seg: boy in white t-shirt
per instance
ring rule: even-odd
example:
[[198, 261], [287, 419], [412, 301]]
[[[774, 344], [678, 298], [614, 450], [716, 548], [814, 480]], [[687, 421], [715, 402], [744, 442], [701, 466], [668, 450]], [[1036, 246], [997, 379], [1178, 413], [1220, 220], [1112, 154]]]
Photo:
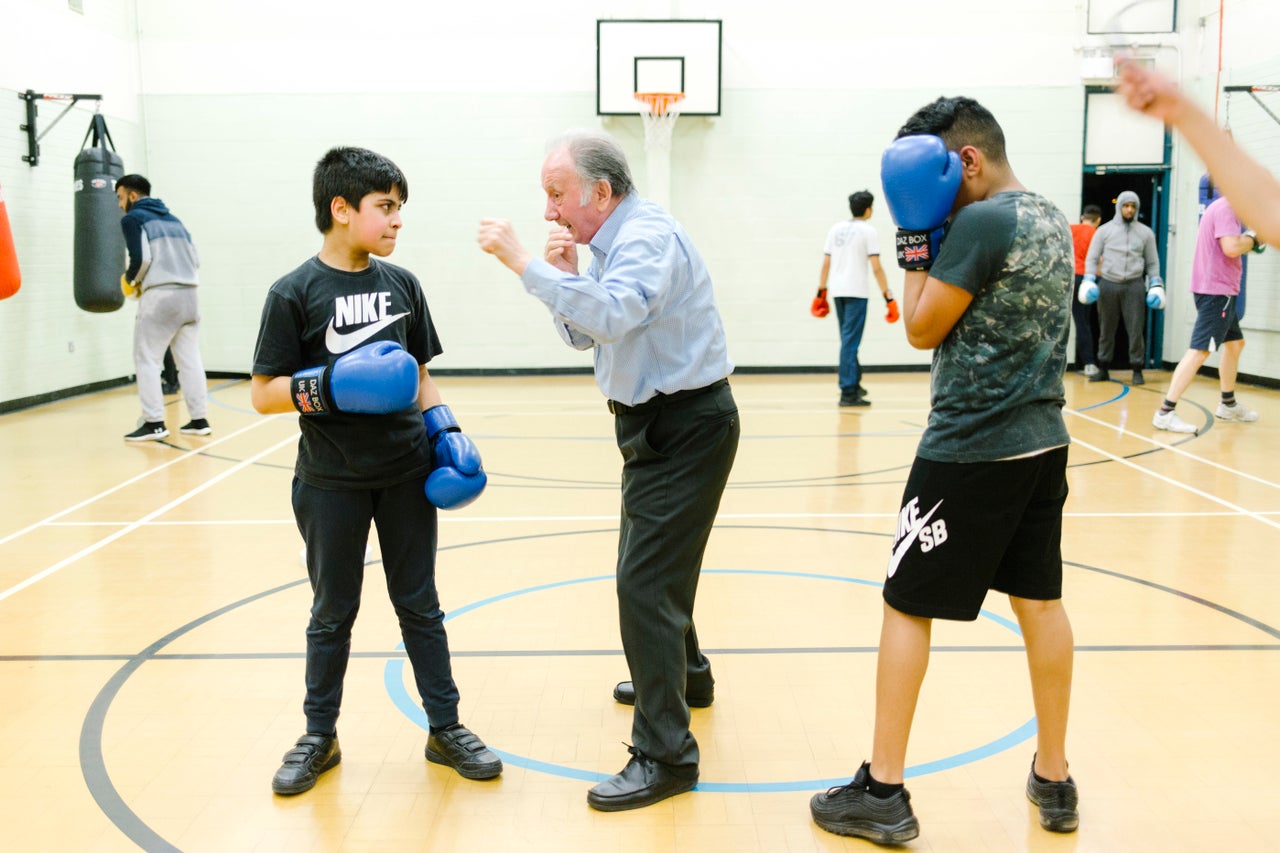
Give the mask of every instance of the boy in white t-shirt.
[[827, 235], [820, 277], [820, 291], [826, 291], [834, 302], [841, 340], [838, 374], [841, 396], [838, 404], [843, 407], [862, 407], [871, 405], [860, 381], [862, 374], [858, 353], [865, 325], [869, 289], [867, 271], [869, 265], [889, 306], [888, 319], [897, 320], [896, 306], [880, 261], [876, 229], [867, 222], [872, 215], [874, 196], [865, 189], [848, 196], [852, 219], [835, 224]]

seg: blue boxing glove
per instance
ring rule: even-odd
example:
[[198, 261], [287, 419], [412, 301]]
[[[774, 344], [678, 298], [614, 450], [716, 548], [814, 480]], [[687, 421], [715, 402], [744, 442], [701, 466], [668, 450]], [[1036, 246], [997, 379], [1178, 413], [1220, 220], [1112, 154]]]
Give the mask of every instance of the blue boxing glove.
[[442, 404], [423, 411], [423, 419], [433, 448], [435, 468], [427, 478], [424, 490], [429, 501], [440, 509], [456, 509], [464, 507], [479, 497], [487, 483], [487, 476], [482, 467], [480, 454], [473, 441], [462, 433], [450, 409]]
[[332, 365], [306, 369], [292, 375], [291, 395], [295, 408], [303, 415], [317, 415], [338, 412], [369, 414], [386, 414], [402, 410], [414, 404], [417, 398], [419, 369], [416, 359], [395, 342], [379, 340], [341, 356]]
[[887, 147], [882, 157], [881, 174], [883, 188], [892, 218], [899, 227], [895, 240], [897, 260], [900, 267], [907, 270], [926, 270], [931, 267], [944, 236], [943, 226], [950, 215], [962, 180], [962, 165], [958, 154], [948, 151], [941, 137], [931, 135], [913, 135], [898, 138]]
[[1082, 279], [1077, 292], [1077, 298], [1080, 303], [1086, 305], [1096, 303], [1099, 297], [1099, 289], [1096, 281], [1096, 277], [1092, 275], [1085, 275]]
[[1165, 308], [1166, 296], [1162, 280], [1159, 276], [1154, 276], [1148, 280], [1146, 288], [1146, 305], [1150, 308], [1157, 310]]

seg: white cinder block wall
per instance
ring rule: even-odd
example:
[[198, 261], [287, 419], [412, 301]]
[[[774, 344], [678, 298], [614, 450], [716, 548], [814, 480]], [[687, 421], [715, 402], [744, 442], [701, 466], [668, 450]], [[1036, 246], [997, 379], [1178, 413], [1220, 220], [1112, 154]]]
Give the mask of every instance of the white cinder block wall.
[[[808, 316], [827, 228], [848, 215], [845, 199], [854, 189], [871, 189], [891, 286], [900, 294], [902, 281], [892, 261], [892, 225], [878, 185], [879, 154], [911, 111], [941, 94], [971, 94], [992, 109], [1005, 128], [1013, 166], [1024, 183], [1058, 203], [1073, 222], [1078, 214], [1084, 110], [1079, 48], [1101, 40], [1086, 34], [1086, 0], [989, 0], [961, 5], [941, 0], [917, 4], [909, 28], [892, 5], [804, 0], [785, 5], [714, 0], [683, 2], [569, 0], [547, 9], [516, 0], [458, 6], [391, 0], [361, 11], [345, 0], [232, 0], [198, 4], [151, 0], [86, 0], [80, 15], [62, 0], [10, 0], [0, 10], [0, 173], [25, 279], [19, 295], [0, 303], [0, 405], [129, 376], [133, 305], [105, 316], [78, 311], [71, 294], [72, 164], [93, 107], [78, 107], [43, 140], [41, 165], [24, 164], [23, 90], [103, 93], [102, 107], [127, 170], [143, 172], [196, 238], [202, 257], [202, 348], [209, 371], [243, 373], [249, 367], [263, 294], [273, 281], [319, 248], [310, 196], [311, 166], [333, 144], [361, 145], [386, 153], [407, 172], [411, 193], [399, 246], [391, 259], [420, 275], [445, 347], [436, 370], [587, 367], [590, 358], [560, 344], [541, 305], [524, 293], [517, 279], [475, 246], [476, 223], [483, 216], [509, 217], [532, 249], [546, 236], [538, 174], [547, 138], [570, 126], [602, 127], [621, 139], [643, 191], [647, 158], [640, 119], [595, 116], [595, 22], [597, 18], [716, 18], [724, 21], [722, 116], [681, 118], [675, 129], [671, 162], [671, 207], [697, 241], [712, 271], [734, 359], [740, 367], [805, 367], [835, 364], [838, 347], [834, 322]], [[1203, 167], [1175, 141], [1166, 360], [1177, 361], [1189, 333], [1190, 299], [1182, 295], [1194, 237], [1196, 182]], [[1280, 5], [1267, 0], [1227, 0], [1223, 83], [1275, 81], [1279, 69], [1265, 34], [1280, 32]], [[1161, 64], [1211, 105], [1217, 61], [1218, 2], [1182, 2], [1178, 35], [1146, 38], [1175, 46], [1159, 52]], [[1264, 292], [1278, 277], [1269, 255], [1251, 267], [1250, 326], [1242, 371], [1277, 379], [1280, 311]], [[925, 365], [929, 354], [913, 350], [875, 311], [861, 353], [865, 365]], [[1275, 127], [1259, 121], [1248, 141], [1274, 170], [1280, 163]], [[40, 112], [41, 131], [62, 108], [48, 103]], [[1232, 101], [1232, 121], [1246, 121], [1244, 100]]]

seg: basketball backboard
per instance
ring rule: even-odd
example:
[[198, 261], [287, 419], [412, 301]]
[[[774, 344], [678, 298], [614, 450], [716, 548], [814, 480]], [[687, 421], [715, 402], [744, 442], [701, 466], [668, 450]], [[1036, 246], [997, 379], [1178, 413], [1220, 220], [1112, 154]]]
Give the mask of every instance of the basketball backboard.
[[639, 107], [634, 95], [639, 92], [660, 92], [683, 93], [681, 115], [720, 115], [722, 22], [718, 20], [626, 20], [602, 19], [597, 21], [597, 115], [636, 115]]
[[1176, 31], [1176, 0], [1088, 0], [1088, 33], [1115, 36], [1126, 34], [1169, 33]]

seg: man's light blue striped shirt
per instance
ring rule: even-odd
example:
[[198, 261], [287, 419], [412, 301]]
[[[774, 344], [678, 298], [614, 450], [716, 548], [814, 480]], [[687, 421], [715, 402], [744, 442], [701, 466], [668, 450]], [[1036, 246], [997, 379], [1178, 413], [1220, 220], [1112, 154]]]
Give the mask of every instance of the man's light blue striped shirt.
[[586, 275], [564, 273], [542, 259], [531, 260], [522, 277], [525, 289], [549, 307], [561, 337], [578, 350], [594, 347], [596, 383], [609, 399], [628, 405], [638, 405], [658, 394], [701, 388], [729, 375], [733, 369], [709, 274], [701, 257], [686, 231], [673, 217], [656, 204], [632, 194], [623, 199], [588, 244], [594, 257]]

